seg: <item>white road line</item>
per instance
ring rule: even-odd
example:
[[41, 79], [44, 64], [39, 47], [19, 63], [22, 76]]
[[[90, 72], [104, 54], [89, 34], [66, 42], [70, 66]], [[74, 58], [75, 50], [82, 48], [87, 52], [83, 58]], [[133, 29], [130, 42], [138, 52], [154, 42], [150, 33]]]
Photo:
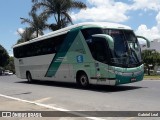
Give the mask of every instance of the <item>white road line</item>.
[[66, 111], [66, 112], [76, 115], [80, 115], [78, 116], [82, 117], [93, 120], [107, 120], [105, 119], [104, 119], [96, 117], [84, 117], [85, 115], [80, 114], [77, 112], [78, 113], [73, 112], [75, 113], [71, 112], [70, 111], [70, 110], [65, 109], [51, 106], [49, 105], [44, 104], [35, 102], [34, 101], [30, 101], [22, 99], [9, 96], [1, 94], [0, 93], [0, 97], [2, 97], [14, 100], [23, 102], [37, 105], [43, 107], [55, 110], [60, 111]]
[[154, 79], [153, 80], [149, 79], [145, 79], [145, 80], [142, 81], [152, 81], [156, 82], [154, 81], [158, 82], [156, 81], [160, 82], [159, 78], [158, 80]]
[[134, 117], [130, 117], [128, 118], [124, 119], [126, 120], [132, 120], [136, 118]]
[[48, 98], [44, 98], [37, 100], [33, 101], [36, 102], [41, 103], [50, 99], [52, 98], [50, 97], [46, 97]]

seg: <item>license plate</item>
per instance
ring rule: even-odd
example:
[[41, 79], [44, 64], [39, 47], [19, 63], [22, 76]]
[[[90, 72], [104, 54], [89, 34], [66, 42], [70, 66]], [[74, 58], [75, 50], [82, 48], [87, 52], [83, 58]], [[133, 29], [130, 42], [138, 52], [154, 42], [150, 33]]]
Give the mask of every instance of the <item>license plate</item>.
[[131, 78], [131, 82], [135, 82], [136, 80], [136, 78]]

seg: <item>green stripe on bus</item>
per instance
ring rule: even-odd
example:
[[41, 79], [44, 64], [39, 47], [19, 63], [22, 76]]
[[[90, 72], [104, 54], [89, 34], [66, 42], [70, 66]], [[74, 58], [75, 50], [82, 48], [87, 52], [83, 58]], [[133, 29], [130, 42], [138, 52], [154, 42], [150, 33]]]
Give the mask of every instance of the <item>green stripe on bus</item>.
[[[46, 77], [51, 77], [55, 76], [56, 73], [62, 62], [63, 59], [71, 46], [73, 42], [77, 36], [79, 32], [81, 27], [79, 27], [74, 29], [70, 31], [69, 31], [62, 45], [61, 45], [60, 49], [56, 55], [54, 57], [45, 76]], [[58, 59], [62, 59], [62, 60], [58, 60]]]

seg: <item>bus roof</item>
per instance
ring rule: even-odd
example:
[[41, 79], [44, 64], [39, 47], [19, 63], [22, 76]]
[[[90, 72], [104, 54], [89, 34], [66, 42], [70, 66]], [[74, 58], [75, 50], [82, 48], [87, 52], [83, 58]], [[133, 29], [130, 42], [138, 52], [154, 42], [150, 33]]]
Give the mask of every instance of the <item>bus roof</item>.
[[63, 34], [64, 34], [71, 30], [72, 29], [79, 27], [98, 27], [105, 28], [120, 29], [127, 29], [131, 30], [132, 29], [128, 26], [120, 24], [107, 22], [85, 22], [81, 23], [69, 26], [70, 27], [63, 28], [59, 30], [54, 31], [39, 37], [33, 39], [29, 41], [15, 45], [14, 44], [13, 48], [25, 45], [31, 43], [36, 42], [41, 40], [45, 40], [45, 39], [49, 38]]

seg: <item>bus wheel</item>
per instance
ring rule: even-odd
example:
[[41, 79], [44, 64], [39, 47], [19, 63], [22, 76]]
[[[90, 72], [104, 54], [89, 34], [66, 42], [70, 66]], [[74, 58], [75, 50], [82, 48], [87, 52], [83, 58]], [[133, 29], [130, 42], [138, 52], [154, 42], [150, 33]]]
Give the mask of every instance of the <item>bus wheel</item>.
[[85, 73], [81, 73], [79, 74], [77, 79], [79, 80], [77, 81], [80, 86], [84, 88], [88, 87], [89, 85], [89, 83], [87, 75]]
[[27, 75], [27, 79], [29, 83], [32, 83], [33, 80], [31, 75], [30, 72], [27, 72], [26, 77]]

